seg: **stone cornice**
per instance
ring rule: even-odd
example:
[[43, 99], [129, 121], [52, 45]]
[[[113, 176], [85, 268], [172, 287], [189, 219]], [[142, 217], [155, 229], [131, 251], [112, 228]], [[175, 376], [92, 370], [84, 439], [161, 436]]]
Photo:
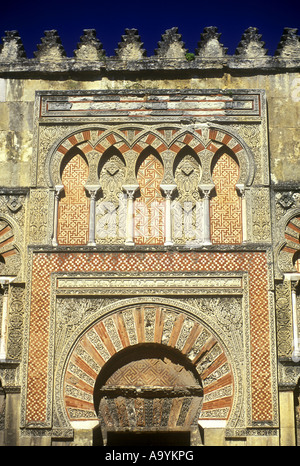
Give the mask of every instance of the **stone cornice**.
[[14, 77], [19, 75], [42, 76], [67, 75], [77, 75], [88, 76], [92, 74], [103, 75], [108, 75], [113, 74], [116, 78], [119, 74], [138, 73], [148, 72], [147, 76], [161, 72], [179, 75], [185, 75], [198, 76], [207, 72], [211, 72], [215, 75], [225, 72], [230, 73], [244, 73], [253, 75], [258, 74], [291, 72], [300, 70], [300, 58], [267, 57], [259, 59], [245, 59], [234, 56], [228, 56], [220, 59], [206, 58], [196, 58], [191, 61], [185, 59], [149, 58], [144, 58], [136, 60], [124, 60], [116, 58], [107, 58], [100, 60], [91, 61], [87, 60], [78, 60], [74, 58], [64, 58], [58, 61], [54, 60], [41, 62], [36, 59], [27, 59], [21, 58], [14, 61], [0, 60], [0, 77]]
[[78, 44], [73, 57], [68, 57], [66, 53], [56, 30], [46, 31], [39, 44], [33, 58], [28, 58], [20, 37], [17, 31], [7, 31], [0, 47], [0, 77], [27, 75], [31, 77], [42, 76], [66, 75], [73, 76], [79, 75], [88, 77], [92, 74], [118, 76], [118, 74], [147, 72], [147, 76], [157, 73], [166, 73], [171, 76], [174, 71], [177, 77], [183, 75], [197, 76], [209, 72], [215, 74], [224, 72], [233, 73], [249, 73], [254, 74], [288, 72], [300, 70], [300, 39], [297, 33], [297, 29], [285, 27], [281, 39], [273, 56], [268, 54], [257, 28], [248, 28], [243, 35], [234, 55], [227, 55], [227, 48], [219, 42], [220, 34], [215, 27], [207, 27], [203, 32], [194, 53], [189, 53], [181, 39], [178, 28], [171, 28], [163, 34], [154, 55], [148, 57], [140, 37], [136, 29], [126, 29], [121, 41], [118, 45], [114, 56], [106, 56], [101, 43], [97, 38], [95, 30], [86, 29]]

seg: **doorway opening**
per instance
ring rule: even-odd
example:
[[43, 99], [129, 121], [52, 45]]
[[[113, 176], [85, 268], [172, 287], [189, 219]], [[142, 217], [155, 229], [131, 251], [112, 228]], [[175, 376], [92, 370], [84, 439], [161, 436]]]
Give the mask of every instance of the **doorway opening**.
[[164, 432], [160, 431], [152, 432], [141, 432], [138, 431], [134, 432], [107, 432], [107, 446], [176, 446], [190, 446], [190, 432], [186, 431], [170, 432]]
[[203, 398], [203, 389], [199, 375], [191, 361], [178, 350], [159, 344], [142, 343], [125, 349], [111, 358], [103, 367], [99, 374], [94, 387], [94, 404], [98, 416], [105, 445], [190, 445], [190, 433], [198, 428], [198, 420]]

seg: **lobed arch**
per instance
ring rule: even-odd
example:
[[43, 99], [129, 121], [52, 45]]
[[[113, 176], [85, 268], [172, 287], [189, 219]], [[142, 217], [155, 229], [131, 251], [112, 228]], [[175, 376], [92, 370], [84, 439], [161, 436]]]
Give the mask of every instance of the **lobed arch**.
[[138, 187], [135, 193], [134, 214], [134, 235], [136, 244], [164, 244], [165, 240], [165, 205], [161, 187], [164, 176], [164, 166], [163, 161], [158, 151], [151, 146], [147, 146], [140, 154], [137, 159], [135, 167], [135, 176]]
[[85, 154], [82, 149], [76, 146], [74, 146], [66, 152], [62, 158], [61, 161], [59, 169], [59, 176], [61, 183], [62, 181], [63, 172], [66, 166], [71, 160], [73, 158], [77, 155], [78, 155], [83, 159], [87, 166], [88, 167], [89, 165], [88, 160]]
[[205, 321], [205, 316], [201, 317], [194, 315], [190, 306], [167, 299], [151, 298], [133, 298], [108, 306], [99, 317], [90, 322], [82, 323], [72, 337], [72, 340], [67, 342], [58, 365], [56, 387], [62, 387], [57, 389], [55, 397], [56, 408], [62, 423], [66, 426], [75, 425], [79, 422], [89, 421], [98, 422], [94, 400], [94, 387], [101, 371], [112, 357], [116, 358], [125, 349], [141, 347], [146, 344], [153, 344], [174, 350], [189, 363], [197, 373], [203, 385], [203, 402], [201, 412], [201, 420], [213, 419], [229, 423], [237, 408], [237, 400], [241, 387], [238, 381], [234, 358], [230, 356], [230, 352], [222, 337], [222, 329], [214, 330]]
[[[215, 155], [221, 148], [226, 148], [235, 156], [240, 169], [240, 177], [237, 183], [246, 186], [250, 186], [254, 180], [255, 167], [254, 158], [252, 153], [246, 144], [235, 132], [230, 129], [217, 126], [199, 125], [194, 124], [194, 128], [183, 129], [175, 133], [173, 138], [168, 147], [177, 155], [184, 147], [188, 147], [196, 153], [203, 168], [203, 174], [206, 178], [201, 181], [213, 185], [211, 176], [212, 172]], [[197, 128], [198, 126], [203, 128]]]
[[123, 156], [127, 167], [127, 159], [136, 163], [139, 154], [145, 149], [150, 146], [158, 152], [162, 158], [165, 165], [169, 168], [174, 162], [175, 158], [181, 149], [188, 147], [198, 154], [203, 168], [203, 172], [211, 173], [211, 166], [214, 155], [220, 147], [227, 146], [237, 157], [240, 168], [240, 176], [239, 183], [249, 187], [253, 181], [255, 170], [254, 157], [246, 144], [233, 130], [215, 125], [190, 125], [186, 128], [178, 128], [178, 125], [141, 127], [137, 124], [129, 126], [99, 127], [87, 127], [74, 131], [54, 144], [48, 154], [46, 162], [46, 179], [51, 187], [62, 184], [59, 176], [60, 166], [63, 158], [70, 149], [76, 147], [84, 153], [89, 163], [98, 163], [102, 155], [112, 146], [119, 150]]
[[89, 168], [93, 168], [98, 165], [101, 156], [106, 150], [112, 146], [114, 146], [122, 152], [129, 149], [128, 145], [126, 143], [125, 136], [109, 128], [97, 127], [90, 127], [77, 130], [69, 134], [55, 143], [52, 147], [48, 154], [46, 162], [46, 170], [45, 177], [49, 186], [52, 187], [61, 185], [61, 165], [64, 158], [70, 150], [78, 149], [85, 155]]
[[220, 146], [219, 145], [227, 147], [230, 152], [236, 159], [240, 169], [240, 176], [237, 184], [249, 186], [253, 183], [255, 172], [255, 166], [254, 157], [251, 151], [245, 142], [236, 132], [229, 128], [225, 129], [217, 125], [215, 125], [209, 129], [209, 137], [213, 143], [209, 146], [213, 153], [215, 154]]

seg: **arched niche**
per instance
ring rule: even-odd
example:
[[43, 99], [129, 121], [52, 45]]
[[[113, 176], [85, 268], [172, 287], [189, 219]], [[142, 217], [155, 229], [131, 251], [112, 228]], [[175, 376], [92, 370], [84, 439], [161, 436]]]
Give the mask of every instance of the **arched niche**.
[[[237, 182], [240, 185], [247, 186], [251, 186], [253, 182], [255, 173], [255, 166], [254, 157], [250, 149], [247, 145], [245, 141], [241, 138], [237, 132], [228, 127], [225, 128], [218, 125], [211, 125], [208, 132], [208, 136], [212, 144], [207, 146], [214, 154], [222, 148], [228, 151], [234, 156], [236, 161], [239, 166], [239, 178]], [[211, 173], [213, 166], [215, 157], [211, 157]]]
[[245, 186], [250, 186], [253, 182], [255, 171], [255, 166], [254, 157], [250, 149], [245, 142], [237, 133], [229, 127], [225, 127], [214, 124], [206, 124], [197, 123], [189, 125], [188, 129], [183, 129], [174, 133], [174, 137], [167, 147], [178, 153], [183, 147], [188, 146], [197, 154], [201, 161], [203, 178], [200, 183], [207, 184], [211, 183], [211, 170], [215, 153], [221, 148], [227, 147], [227, 149], [234, 153], [238, 161], [240, 168], [240, 174], [238, 183]]
[[183, 165], [185, 161], [190, 165], [190, 168], [186, 174], [188, 176], [191, 170], [197, 170], [198, 180], [198, 185], [201, 178], [201, 169], [202, 171], [201, 162], [198, 153], [193, 149], [188, 146], [186, 146], [179, 150], [174, 159], [173, 169], [173, 173], [174, 179], [179, 165]]
[[[89, 165], [97, 165], [102, 154], [111, 146], [120, 147], [124, 150], [128, 149], [125, 138], [125, 134], [116, 130], [112, 131], [111, 127], [99, 127], [91, 125], [93, 126], [79, 128], [66, 134], [65, 136], [54, 142], [47, 155], [45, 165], [45, 178], [49, 187], [53, 187], [61, 184], [60, 173], [60, 166], [65, 155], [71, 150], [75, 148], [82, 151], [85, 155]], [[98, 153], [98, 157], [94, 156]]]

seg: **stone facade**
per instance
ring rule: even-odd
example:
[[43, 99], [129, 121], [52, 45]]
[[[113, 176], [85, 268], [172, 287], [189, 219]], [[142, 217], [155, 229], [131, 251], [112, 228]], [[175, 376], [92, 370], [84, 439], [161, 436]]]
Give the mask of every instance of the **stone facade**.
[[299, 170], [300, 40], [296, 29], [286, 28], [274, 56], [269, 56], [257, 28], [247, 28], [233, 56], [228, 55], [216, 27], [204, 28], [194, 54], [188, 52], [176, 27], [163, 34], [153, 57], [148, 57], [136, 29], [126, 30], [113, 57], [108, 58], [94, 30], [85, 30], [72, 57], [67, 57], [57, 31], [46, 31], [33, 58], [28, 59], [17, 30], [5, 33], [0, 51], [0, 317], [0, 445], [115, 445], [157, 442], [157, 432], [163, 442], [179, 445], [299, 445], [300, 311], [300, 174]]

